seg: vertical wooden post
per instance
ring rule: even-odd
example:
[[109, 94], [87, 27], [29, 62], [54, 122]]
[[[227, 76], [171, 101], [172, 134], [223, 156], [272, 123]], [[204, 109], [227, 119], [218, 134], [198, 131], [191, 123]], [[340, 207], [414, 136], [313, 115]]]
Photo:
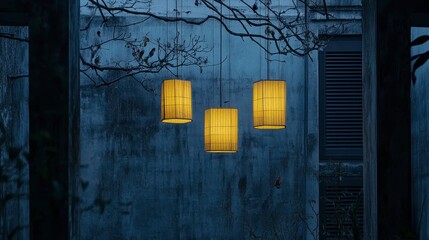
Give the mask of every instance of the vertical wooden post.
[[75, 188], [72, 180], [74, 167], [78, 163], [79, 109], [79, 64], [78, 60], [79, 16], [79, 1], [75, 0], [31, 0], [29, 31], [30, 40], [29, 47], [29, 76], [30, 144], [30, 234], [32, 240], [60, 239], [68, 239], [73, 235], [70, 227], [73, 223], [71, 216], [75, 213], [74, 204], [70, 200]]
[[365, 213], [365, 221], [366, 239], [393, 239], [412, 229], [411, 222], [411, 146], [410, 115], [410, 46], [409, 3], [400, 1], [381, 0], [377, 1], [364, 0], [364, 30], [364, 92], [365, 96], [364, 125], [364, 159]]
[[364, 140], [363, 165], [364, 205], [364, 239], [371, 240], [377, 239], [377, 123], [377, 46], [376, 37], [377, 28], [375, 23], [377, 14], [376, 9], [376, 1], [368, 0], [363, 0], [363, 19], [362, 23], [363, 33], [363, 109], [363, 136]]

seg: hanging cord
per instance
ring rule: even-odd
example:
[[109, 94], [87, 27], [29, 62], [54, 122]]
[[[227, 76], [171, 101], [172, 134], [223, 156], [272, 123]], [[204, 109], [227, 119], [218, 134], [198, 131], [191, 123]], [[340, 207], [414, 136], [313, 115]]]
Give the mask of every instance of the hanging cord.
[[[230, 108], [231, 96], [232, 83], [231, 70], [231, 38], [229, 35], [228, 40], [228, 64], [229, 62], [228, 69], [228, 77], [229, 81], [228, 90], [228, 100], [227, 98], [228, 105]], [[229, 6], [231, 6], [231, 0], [229, 0]], [[229, 27], [231, 27], [231, 22], [229, 22]]]
[[[258, 55], [259, 64], [258, 62], [259, 68], [259, 80], [262, 80], [262, 68], [263, 70], [262, 63], [263, 65], [262, 60], [263, 49], [261, 46], [259, 49], [259, 57]], [[259, 38], [258, 40], [260, 45], [262, 46], [262, 38]], [[260, 31], [262, 31], [260, 27], [259, 32], [262, 36], [263, 33]], [[259, 20], [259, 23], [263, 24], [263, 20]], [[257, 11], [259, 12], [261, 11], [260, 9], [262, 8], [258, 8]]]
[[[169, 24], [167, 21], [166, 26], [166, 46], [168, 46], [169, 40]], [[166, 16], [167, 20], [169, 16], [169, 6], [168, 2], [170, 1], [167, 1], [166, 6]]]
[[[215, 63], [214, 65], [215, 59], [215, 51], [212, 51], [212, 63], [213, 61], [212, 68], [212, 103], [214, 107], [215, 105], [215, 94], [216, 96], [215, 89], [216, 84], [215, 77]], [[212, 29], [212, 39], [213, 49], [215, 49], [215, 20], [213, 20], [212, 23], [213, 24]], [[213, 16], [215, 12], [213, 10]]]
[[[268, 25], [266, 33], [267, 35], [266, 44], [267, 54], [266, 52], [267, 66], [267, 80], [271, 79], [270, 78], [270, 74], [269, 72], [270, 66], [270, 46], [268, 38], [269, 38], [271, 33], [270, 32], [271, 30]], [[266, 9], [267, 21], [271, 20], [270, 19], [269, 12], [269, 8], [270, 0], [267, 0], [266, 5]]]
[[223, 52], [222, 35], [222, 24], [223, 18], [222, 11], [223, 7], [221, 2], [220, 4], [220, 34], [219, 32], [220, 37], [219, 42], [220, 40], [219, 46], [220, 44], [220, 68], [219, 85], [219, 96], [220, 106], [222, 109], [222, 74], [223, 56]]
[[[182, 38], [181, 36], [184, 36], [182, 35], [183, 33], [183, 21], [180, 21], [180, 36]], [[183, 16], [183, 0], [181, 0], [180, 6], [180, 10], [181, 10], [180, 12], [182, 18]], [[183, 76], [183, 66], [180, 70], [181, 74], [182, 78]]]
[[176, 77], [179, 78], [179, 51], [178, 47], [179, 45], [179, 40], [178, 23], [178, 0], [176, 0], [175, 3], [175, 15], [176, 19], [175, 23], [176, 31], [176, 35], [175, 39], [176, 43], [175, 49], [176, 47]]

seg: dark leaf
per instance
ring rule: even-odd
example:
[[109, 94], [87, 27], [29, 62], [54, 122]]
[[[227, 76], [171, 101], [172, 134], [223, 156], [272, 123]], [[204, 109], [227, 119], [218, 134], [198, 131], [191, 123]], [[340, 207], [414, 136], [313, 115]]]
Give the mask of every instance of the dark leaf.
[[97, 65], [99, 65], [100, 61], [100, 57], [98, 56], [94, 59], [94, 63]]
[[195, 6], [199, 6], [199, 1], [197, 0], [195, 0], [195, 4], [194, 2]]
[[252, 9], [255, 13], [258, 8], [256, 2], [255, 2], [252, 7]]
[[155, 52], [155, 48], [152, 48], [150, 52], [149, 53], [148, 57], [152, 57], [153, 56]]
[[429, 40], [429, 35], [423, 35], [421, 36], [420, 36], [415, 39], [411, 42], [411, 46], [421, 45], [422, 44]]
[[143, 40], [143, 46], [146, 47], [148, 42], [150, 41], [148, 37], [145, 36]]
[[271, 30], [270, 29], [269, 27], [266, 27], [265, 32], [266, 35], [270, 35]]
[[424, 64], [429, 58], [429, 51], [427, 51], [419, 56], [415, 62], [412, 69], [412, 80], [414, 85], [416, 81], [416, 76], [415, 74], [416, 70]]
[[100, 31], [97, 31], [97, 34], [100, 38], [101, 32]]

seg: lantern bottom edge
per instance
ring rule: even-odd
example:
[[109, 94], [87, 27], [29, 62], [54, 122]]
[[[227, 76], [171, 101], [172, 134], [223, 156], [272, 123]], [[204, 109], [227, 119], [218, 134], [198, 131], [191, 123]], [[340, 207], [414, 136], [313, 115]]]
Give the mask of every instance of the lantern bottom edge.
[[261, 125], [259, 126], [254, 126], [255, 129], [270, 130], [284, 129], [287, 127], [284, 125]]
[[172, 118], [174, 119], [162, 119], [161, 122], [166, 123], [180, 124], [184, 124], [187, 123], [192, 122], [192, 119], [176, 119]]
[[236, 153], [239, 151], [237, 150], [204, 150], [208, 153]]

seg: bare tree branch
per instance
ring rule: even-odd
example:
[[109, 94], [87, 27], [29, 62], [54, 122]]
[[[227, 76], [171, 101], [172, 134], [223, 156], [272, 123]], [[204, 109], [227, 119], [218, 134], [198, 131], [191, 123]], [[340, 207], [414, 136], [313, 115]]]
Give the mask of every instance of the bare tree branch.
[[[124, 13], [136, 16], [145, 16], [167, 22], [183, 22], [187, 24], [200, 25], [210, 20], [214, 20], [220, 22], [225, 30], [231, 35], [250, 39], [265, 50], [271, 55], [280, 54], [284, 55], [291, 54], [298, 56], [306, 56], [309, 52], [319, 49], [324, 43], [313, 33], [306, 28], [302, 28], [305, 24], [301, 18], [300, 10], [296, 5], [277, 12], [264, 0], [256, 0], [259, 4], [267, 9], [272, 17], [265, 16], [257, 12], [254, 8], [255, 5], [251, 6], [243, 0], [240, 1], [245, 9], [230, 6], [225, 2], [221, 0], [214, 0], [213, 2], [208, 0], [199, 0], [198, 3], [202, 6], [207, 8], [214, 13], [199, 19], [193, 19], [181, 17], [171, 17], [158, 15], [149, 11], [137, 10], [129, 6], [101, 3], [97, 0], [88, 0], [101, 12], [105, 11], [113, 16]], [[275, 46], [275, 50], [268, 50], [258, 43], [258, 39], [269, 41], [273, 41]], [[256, 28], [267, 28], [271, 30], [269, 34], [260, 34], [255, 31], [250, 31]], [[238, 23], [241, 29], [231, 29], [227, 22]], [[293, 45], [289, 42], [296, 39], [299, 43], [297, 47], [291, 46]], [[326, 3], [325, 6], [326, 12], [320, 12], [328, 18]], [[291, 11], [296, 12], [292, 18], [290, 14], [285, 15]], [[316, 6], [311, 6], [310, 9], [318, 10]], [[226, 11], [220, 11], [221, 8]], [[307, 4], [301, 0], [302, 3]]]
[[29, 42], [28, 38], [17, 37], [15, 34], [10, 33], [6, 33], [0, 32], [0, 38], [4, 38], [18, 41], [23, 42], [27, 42], [27, 43]]
[[[175, 17], [152, 12], [152, 0], [89, 0], [81, 6], [81, 10], [87, 10], [88, 14], [80, 30], [83, 35], [88, 34], [98, 27], [102, 29], [110, 28], [111, 36], [103, 36], [99, 29], [96, 33], [97, 37], [91, 39], [88, 45], [82, 46], [80, 50], [81, 70], [82, 76], [90, 80], [97, 86], [109, 85], [126, 78], [137, 79], [142, 79], [145, 74], [157, 73], [164, 70], [177, 77], [179, 67], [188, 66], [197, 66], [201, 70], [208, 65], [208, 59], [204, 55], [213, 49], [204, 46], [205, 41], [203, 36], [191, 36], [185, 41], [179, 41], [179, 31], [173, 40], [165, 39], [150, 40], [148, 35], [135, 38], [129, 30], [129, 26], [144, 25], [148, 19], [154, 19], [169, 23], [182, 23], [192, 25], [201, 25], [211, 20], [219, 22], [224, 30], [231, 35], [250, 40], [269, 55], [286, 55], [290, 54], [301, 57], [308, 56], [310, 52], [321, 48], [324, 44], [317, 34], [312, 32], [308, 26], [307, 19], [307, 8], [330, 19], [334, 17], [328, 13], [328, 8], [325, 0], [322, 7], [313, 2], [310, 3], [306, 0], [292, 0], [293, 6], [279, 6], [272, 8], [270, 0], [257, 0], [252, 4], [245, 0], [240, 0], [233, 6], [222, 0], [195, 0], [196, 8], [206, 8], [210, 13], [194, 19], [188, 15], [191, 11], [186, 11], [186, 16], [176, 8], [172, 10], [176, 12]], [[106, 54], [110, 47], [123, 46], [128, 56], [121, 56], [122, 59], [106, 59], [111, 54]], [[27, 42], [27, 38], [19, 38], [12, 34], [0, 33], [1, 37]], [[130, 17], [134, 16], [139, 18], [126, 23], [120, 22], [119, 17]], [[305, 8], [305, 14], [301, 14], [302, 4]], [[261, 40], [268, 43], [262, 44]], [[273, 47], [269, 48], [271, 42]]]
[[[140, 75], [158, 73], [162, 70], [166, 70], [176, 77], [178, 73], [173, 71], [180, 67], [187, 66], [197, 66], [201, 68], [206, 66], [208, 62], [207, 58], [200, 55], [211, 51], [211, 49], [202, 45], [206, 41], [200, 36], [190, 36], [189, 39], [179, 42], [179, 34], [176, 35], [172, 42], [163, 42], [160, 38], [154, 41], [150, 40], [148, 36], [145, 36], [141, 39], [132, 39], [130, 34], [126, 33], [114, 33], [114, 36], [106, 40], [87, 46], [82, 47], [80, 58], [82, 65], [81, 72], [97, 86], [109, 85], [128, 77], [135, 78]], [[112, 42], [122, 42], [131, 53], [130, 60], [115, 61], [110, 64], [103, 64], [99, 51]], [[104, 73], [108, 71], [117, 72], [117, 76], [112, 79], [107, 79]]]
[[[84, 6], [90, 9], [89, 23], [82, 30], [87, 31], [90, 24], [94, 24], [94, 17], [98, 13], [102, 20], [101, 25], [105, 27], [113, 27], [113, 37], [81, 48], [81, 59], [84, 75], [98, 86], [108, 85], [129, 77], [133, 79], [145, 79], [141, 75], [155, 73], [165, 70], [176, 76], [175, 68], [186, 66], [197, 66], [201, 69], [208, 64], [207, 58], [199, 56], [211, 50], [201, 47], [200, 37], [194, 36], [187, 42], [179, 42], [178, 34], [171, 42], [159, 40], [149, 42], [147, 34], [142, 40], [132, 39], [129, 33], [116, 34], [116, 29], [143, 24], [149, 19], [154, 19], [169, 23], [182, 23], [192, 25], [201, 25], [211, 20], [219, 22], [224, 30], [231, 35], [250, 40], [269, 55], [286, 55], [290, 54], [301, 57], [308, 56], [310, 52], [321, 48], [325, 42], [309, 29], [307, 19], [307, 8], [324, 16], [328, 19], [334, 16], [329, 15], [325, 0], [322, 7], [313, 2], [309, 3], [305, 0], [294, 0], [292, 6], [283, 6], [272, 8], [270, 0], [258, 0], [252, 5], [245, 0], [239, 0], [237, 6], [232, 6], [222, 0], [195, 0], [196, 7], [208, 9], [210, 13], [196, 18], [192, 18], [179, 12], [176, 5], [174, 17], [151, 11], [151, 0], [127, 0], [119, 1], [89, 0]], [[132, 59], [116, 61], [109, 65], [100, 59], [100, 52], [113, 42], [117, 43], [123, 42], [126, 48], [131, 50]], [[144, 18], [127, 24], [119, 23], [114, 18], [123, 16], [135, 16]], [[107, 81], [105, 71], [118, 72]], [[298, 3], [302, 4], [306, 10], [305, 14], [301, 14], [302, 10]], [[268, 42], [272, 43], [273, 48], [268, 48]], [[267, 45], [260, 43], [266, 41]]]

